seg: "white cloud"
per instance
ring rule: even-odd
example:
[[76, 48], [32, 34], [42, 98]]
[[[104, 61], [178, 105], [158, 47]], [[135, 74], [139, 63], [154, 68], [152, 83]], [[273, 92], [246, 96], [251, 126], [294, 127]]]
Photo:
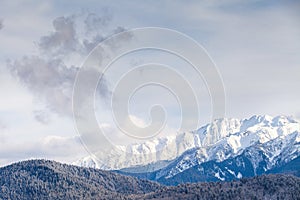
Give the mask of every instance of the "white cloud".
[[21, 84], [20, 84], [13, 78], [5, 67], [5, 63], [0, 63], [0, 90], [2, 94], [2, 95], [0, 99], [0, 112], [18, 112], [31, 111], [33, 108], [32, 96], [25, 90], [24, 89]]
[[147, 124], [143, 119], [138, 117], [134, 115], [129, 115], [129, 119], [137, 126], [143, 128], [147, 126]]
[[84, 149], [80, 141], [79, 137], [64, 137], [57, 135], [49, 135], [41, 139], [34, 139], [30, 142], [15, 142], [6, 141], [1, 144], [0, 151], [0, 165], [21, 160], [35, 158], [35, 159], [40, 158], [52, 159], [66, 163], [71, 163], [77, 159], [81, 157], [86, 155], [88, 153]]

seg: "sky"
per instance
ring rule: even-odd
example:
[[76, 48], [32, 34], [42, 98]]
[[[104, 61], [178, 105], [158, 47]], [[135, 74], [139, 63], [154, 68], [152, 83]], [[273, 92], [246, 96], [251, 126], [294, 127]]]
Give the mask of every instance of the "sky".
[[[64, 162], [72, 162], [88, 154], [81, 140], [73, 117], [72, 96], [75, 78], [81, 67], [96, 45], [113, 35], [128, 30], [146, 27], [160, 27], [174, 30], [186, 35], [201, 45], [214, 64], [222, 80], [225, 97], [225, 110], [224, 117], [238, 118], [242, 119], [257, 115], [267, 114], [272, 116], [285, 115], [300, 119], [300, 65], [300, 5], [298, 1], [261, 1], [257, 0], [245, 1], [239, 0], [213, 1], [172, 1], [168, 0], [156, 1], [77, 1], [39, 1], [27, 0], [16, 1], [0, 0], [0, 89], [2, 94], [0, 100], [0, 166], [16, 161], [31, 158], [42, 158], [53, 159]], [[195, 94], [199, 108], [198, 127], [211, 121], [213, 114], [212, 96], [203, 77], [196, 76], [190, 65], [179, 57], [167, 52], [148, 49], [144, 49], [120, 58], [113, 63], [104, 75], [103, 84], [95, 94], [95, 111], [99, 125], [104, 128], [107, 136], [117, 144], [134, 141], [131, 137], [125, 136], [118, 131], [111, 110], [110, 100], [114, 94], [114, 88], [125, 74], [135, 66], [156, 63], [144, 70], [144, 74], [136, 78], [146, 79], [151, 76], [169, 81], [176, 90], [187, 92], [185, 89], [181, 89], [183, 82], [177, 82], [170, 72], [164, 76], [162, 71], [154, 71], [158, 63], [165, 66], [170, 66], [182, 75], [189, 83]], [[175, 96], [165, 88], [151, 85], [137, 90], [129, 103], [130, 119], [138, 126], [144, 127], [151, 122], [149, 111], [152, 105], [163, 105], [166, 116], [166, 124], [160, 136], [176, 134], [183, 120], [190, 122], [195, 121], [193, 96], [188, 96], [185, 106], [180, 107]], [[137, 40], [135, 35], [129, 34], [119, 40], [120, 44], [126, 46]], [[171, 40], [173, 46], [187, 49], [189, 56], [197, 53], [190, 51], [183, 41]], [[157, 44], [167, 43], [167, 38], [158, 37]], [[181, 108], [188, 110], [186, 117], [182, 120]]]

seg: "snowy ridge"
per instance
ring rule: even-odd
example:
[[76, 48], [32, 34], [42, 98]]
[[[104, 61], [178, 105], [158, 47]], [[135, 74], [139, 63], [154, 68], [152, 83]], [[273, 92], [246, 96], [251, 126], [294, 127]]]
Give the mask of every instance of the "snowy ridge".
[[[178, 168], [169, 175], [171, 176], [185, 170], [191, 166], [212, 160], [222, 161], [240, 154], [246, 149], [259, 144], [265, 144], [271, 141], [276, 142], [280, 142], [293, 136], [293, 142], [300, 141], [299, 135], [300, 129], [300, 123], [291, 117], [282, 116], [272, 117], [267, 115], [259, 116], [256, 115], [248, 119], [241, 120], [237, 119], [226, 119], [228, 118], [214, 120], [212, 123], [206, 125], [195, 131], [182, 133], [175, 136], [162, 138], [153, 139], [141, 144], [135, 144], [117, 147], [119, 149], [127, 149], [128, 153], [121, 151], [117, 151], [105, 152], [100, 155], [101, 163], [89, 156], [78, 161], [72, 164], [88, 167], [94, 167], [109, 170], [113, 170], [137, 166], [141, 166], [164, 160], [172, 160], [180, 157], [185, 151], [193, 149], [197, 149], [193, 154], [188, 156], [178, 164]], [[275, 162], [275, 158], [285, 150], [283, 149], [277, 149], [275, 154], [270, 157], [271, 162]], [[300, 150], [295, 148], [293, 151], [297, 152]]]
[[[232, 162], [240, 168], [246, 169], [253, 166], [253, 175], [257, 175], [262, 174], [276, 167], [289, 162], [300, 156], [300, 145], [299, 141], [300, 137], [300, 132], [295, 132], [285, 136], [287, 137], [280, 136], [274, 139], [264, 143], [257, 143], [244, 149], [238, 153], [234, 153], [232, 148], [228, 144], [224, 144], [223, 148], [216, 148], [214, 144], [213, 147], [206, 149], [205, 155], [203, 152], [203, 148], [197, 148], [191, 151], [186, 152], [185, 154], [177, 159], [161, 173], [157, 178], [164, 177], [168, 179], [186, 170], [195, 166], [199, 166], [198, 168], [199, 172], [204, 170], [201, 164], [211, 161], [219, 163], [227, 161], [226, 164], [222, 164], [224, 169], [217, 167], [210, 171], [216, 171], [214, 176], [220, 180], [224, 180], [228, 178], [228, 174], [232, 174], [236, 178], [241, 178], [244, 174], [236, 170], [236, 166], [232, 168]], [[241, 157], [246, 157], [251, 164], [251, 166], [244, 161]], [[218, 156], [222, 153], [223, 157]], [[216, 155], [215, 159], [212, 158]], [[206, 172], [205, 174], [211, 172]], [[228, 160], [232, 159], [232, 161]]]
[[72, 163], [73, 164], [79, 166], [81, 166], [91, 168], [95, 168], [99, 169], [101, 167], [98, 164], [97, 159], [92, 156], [88, 156], [83, 158], [82, 158]]

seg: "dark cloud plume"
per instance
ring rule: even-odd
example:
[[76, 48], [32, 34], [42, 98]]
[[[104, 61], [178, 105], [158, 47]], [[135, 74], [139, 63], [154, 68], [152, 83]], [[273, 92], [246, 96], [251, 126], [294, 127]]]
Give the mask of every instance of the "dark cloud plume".
[[57, 17], [53, 22], [53, 24], [54, 32], [47, 36], [44, 36], [40, 39], [39, 46], [43, 53], [47, 53], [56, 56], [63, 55], [69, 52], [76, 51], [77, 40], [76, 37], [76, 31], [74, 25], [74, 17]]
[[105, 16], [99, 17], [97, 14], [93, 13], [89, 13], [84, 21], [85, 27], [86, 27], [86, 31], [87, 33], [91, 33], [95, 31], [96, 31], [100, 30], [98, 29], [104, 27], [108, 25], [112, 18], [112, 17], [111, 13], [107, 13], [107, 11]]
[[71, 102], [71, 91], [74, 80], [78, 69], [74, 67], [68, 67], [64, 64], [62, 60], [56, 59], [51, 60], [47, 60], [37, 56], [33, 56], [29, 57], [24, 57], [21, 59], [8, 64], [9, 67], [13, 75], [18, 78], [20, 82], [25, 84], [34, 94], [47, 103], [47, 105], [50, 109], [55, 111], [59, 113], [71, 114], [71, 106], [67, 105]]
[[[37, 43], [39, 50], [38, 55], [30, 55], [14, 61], [9, 61], [7, 65], [12, 74], [41, 100], [45, 103], [50, 110], [63, 115], [72, 116], [72, 106], [71, 108], [73, 86], [77, 72], [81, 63], [91, 50], [100, 42], [111, 35], [118, 32], [126, 30], [121, 27], [110, 27], [111, 15], [107, 14], [100, 16], [93, 13], [83, 13], [74, 15], [59, 17], [53, 20], [53, 31], [46, 36], [42, 36]], [[104, 81], [98, 89], [98, 94], [105, 99], [110, 93], [104, 77]], [[44, 112], [41, 111], [34, 113], [37, 120], [43, 123], [48, 121], [47, 117]], [[80, 61], [73, 63], [79, 57]], [[125, 41], [130, 38], [124, 38]]]
[[3, 22], [2, 18], [1, 20], [0, 18], [0, 30], [4, 27]]
[[125, 31], [126, 29], [122, 27], [115, 27], [111, 28], [109, 25], [112, 18], [110, 13], [105, 12], [105, 15], [100, 16], [94, 13], [80, 14], [73, 15], [69, 16], [58, 17], [53, 21], [53, 25], [54, 31], [48, 35], [41, 37], [38, 43], [39, 48], [43, 54], [47, 56], [56, 57], [64, 57], [74, 53], [79, 53], [83, 55], [87, 55], [96, 45], [105, 39], [113, 34]]

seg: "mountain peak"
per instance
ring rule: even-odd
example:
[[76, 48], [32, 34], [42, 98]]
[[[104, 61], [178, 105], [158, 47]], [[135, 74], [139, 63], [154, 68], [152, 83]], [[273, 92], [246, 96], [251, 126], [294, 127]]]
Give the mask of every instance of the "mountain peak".
[[[217, 119], [195, 131], [180, 133], [170, 137], [152, 139], [141, 144], [133, 144], [126, 146], [121, 146], [117, 149], [127, 149], [129, 153], [121, 151], [106, 153], [100, 156], [99, 159], [103, 162], [99, 163], [95, 158], [89, 156], [73, 164], [83, 166], [94, 167], [104, 169], [112, 170], [137, 166], [141, 166], [160, 161], [164, 161], [176, 159], [184, 152], [190, 149], [197, 148], [201, 148], [203, 161], [212, 159], [216, 159], [221, 161], [232, 155], [235, 155], [247, 148], [256, 144], [263, 144], [280, 137], [284, 138], [295, 132], [300, 133], [300, 124], [295, 120], [292, 117], [282, 116], [273, 117], [268, 115], [255, 115], [248, 119], [243, 119], [227, 118]], [[143, 151], [144, 148], [148, 151]]]

